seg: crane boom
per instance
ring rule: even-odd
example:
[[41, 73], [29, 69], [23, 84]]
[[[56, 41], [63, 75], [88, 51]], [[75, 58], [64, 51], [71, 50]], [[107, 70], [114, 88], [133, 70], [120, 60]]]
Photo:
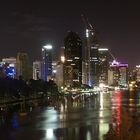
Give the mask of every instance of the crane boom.
[[96, 67], [95, 69], [92, 67], [96, 66], [95, 67], [97, 66], [91, 63], [95, 63], [90, 59], [93, 59], [94, 58], [93, 54], [95, 53], [91, 52], [91, 50], [93, 51], [91, 48], [93, 44], [93, 41], [95, 37], [95, 31], [92, 25], [89, 21], [87, 17], [86, 18], [83, 14], [81, 15], [84, 25], [85, 23], [86, 33], [86, 44], [87, 42], [85, 49], [85, 55], [86, 53], [85, 57], [85, 61], [87, 65], [87, 69], [86, 72], [87, 70], [86, 75], [87, 73], [86, 77], [87, 81], [86, 83], [91, 86], [93, 85], [94, 78], [93, 77], [94, 73], [93, 75], [94, 72], [93, 71], [93, 68], [96, 74]]
[[92, 25], [89, 21], [87, 17], [86, 18], [84, 14], [81, 14], [82, 19], [84, 24], [85, 24], [86, 29], [93, 30], [94, 29]]
[[113, 60], [117, 60], [116, 59], [113, 54], [109, 51], [109, 53], [113, 59]]

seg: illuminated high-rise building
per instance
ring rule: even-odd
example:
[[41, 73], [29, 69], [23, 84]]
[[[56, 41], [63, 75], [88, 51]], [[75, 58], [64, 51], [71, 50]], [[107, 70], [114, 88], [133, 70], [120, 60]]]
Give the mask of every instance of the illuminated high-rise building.
[[108, 76], [109, 62], [109, 50], [106, 48], [100, 48], [98, 49], [99, 55], [99, 83], [102, 83], [106, 85], [108, 84]]
[[98, 54], [99, 42], [97, 32], [96, 33], [95, 29], [89, 21], [88, 18], [83, 15], [82, 14], [82, 18], [86, 28], [86, 43], [84, 49], [84, 65], [85, 63], [84, 69], [85, 73], [88, 73], [86, 74], [88, 75], [84, 76], [87, 81], [86, 80], [86, 84], [88, 84], [90, 86], [98, 85], [99, 83], [99, 58]]
[[58, 62], [56, 63], [55, 67], [53, 66], [54, 67], [53, 70], [53, 76], [55, 76], [55, 81], [58, 87], [60, 88], [64, 87], [65, 83], [64, 85], [64, 68], [65, 56], [64, 55], [65, 47], [64, 46], [60, 48], [60, 58]]
[[42, 61], [34, 61], [33, 64], [33, 79], [36, 80], [43, 78], [41, 77], [42, 75]]
[[93, 43], [90, 47], [90, 57], [89, 61], [90, 61], [88, 65], [90, 66], [88, 66], [89, 70], [89, 81], [88, 81], [90, 86], [98, 85], [99, 83], [99, 73], [100, 75], [99, 70], [99, 53], [98, 52], [99, 44]]
[[58, 87], [60, 88], [64, 86], [64, 73], [63, 69], [64, 71], [63, 67], [64, 69], [63, 64], [64, 63], [58, 62], [56, 66], [56, 72], [55, 77], [56, 81], [55, 81]]
[[99, 41], [98, 41], [96, 32], [92, 29], [92, 30], [87, 29], [86, 31], [87, 43], [85, 47], [85, 51], [84, 49], [85, 55], [85, 61], [84, 61], [87, 66], [87, 84], [90, 86], [98, 85], [99, 83], [99, 54], [98, 50], [99, 46]]
[[16, 62], [16, 58], [12, 57], [8, 57], [10, 58], [3, 58], [2, 61], [3, 65], [2, 66], [4, 71], [2, 72], [4, 72], [6, 76], [13, 78], [16, 78], [16, 66], [17, 66]]
[[18, 53], [17, 56], [17, 77], [21, 76], [26, 80], [30, 79], [31, 77], [32, 79], [32, 69], [29, 63], [28, 53], [27, 55], [27, 53]]
[[51, 81], [52, 79], [55, 83], [56, 81], [56, 77], [57, 69], [58, 61], [52, 61], [52, 72]]
[[12, 64], [16, 65], [16, 58], [14, 57], [10, 57], [8, 58], [4, 58], [3, 57], [2, 62], [10, 64]]
[[110, 65], [109, 71], [108, 74], [108, 84], [114, 86], [127, 87], [128, 85], [128, 64], [123, 64], [119, 62], [115, 61], [113, 61]]
[[43, 47], [42, 50], [42, 79], [46, 81], [49, 81], [51, 79], [52, 75], [52, 46], [51, 45], [47, 45]]
[[65, 57], [64, 68], [64, 80], [65, 86], [71, 87], [76, 86], [79, 84], [82, 84], [82, 42], [78, 34], [74, 32], [70, 31], [67, 35], [64, 40], [65, 51], [64, 52]]
[[133, 70], [132, 74], [132, 78], [131, 79], [137, 82], [140, 82], [140, 65], [136, 65]]
[[87, 83], [88, 79], [87, 75], [88, 71], [88, 63], [87, 62], [83, 60], [82, 63], [82, 84], [88, 85], [88, 81]]
[[128, 64], [120, 64], [119, 67], [119, 83], [118, 83], [120, 87], [127, 87], [128, 85]]

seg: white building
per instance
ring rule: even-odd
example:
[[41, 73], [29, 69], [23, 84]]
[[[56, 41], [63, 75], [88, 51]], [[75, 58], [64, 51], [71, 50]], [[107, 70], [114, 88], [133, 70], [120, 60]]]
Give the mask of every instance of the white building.
[[136, 81], [139, 82], [140, 82], [140, 65], [136, 65], [135, 71], [136, 73]]
[[64, 76], [63, 78], [64, 74], [63, 67], [63, 63], [58, 63], [56, 67], [56, 76], [55, 74], [56, 83], [58, 87], [62, 87], [64, 84], [64, 78], [63, 80]]
[[41, 79], [42, 75], [42, 62], [40, 61], [34, 61], [33, 64], [33, 79], [36, 80]]
[[128, 85], [128, 64], [124, 64], [114, 61], [110, 64], [110, 68], [108, 72], [108, 85], [118, 86], [127, 87]]

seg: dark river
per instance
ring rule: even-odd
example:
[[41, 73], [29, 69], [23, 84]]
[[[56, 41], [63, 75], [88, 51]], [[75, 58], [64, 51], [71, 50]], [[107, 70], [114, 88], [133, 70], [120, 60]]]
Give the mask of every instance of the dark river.
[[38, 106], [30, 109], [27, 113], [27, 115], [22, 114], [22, 115], [17, 112], [11, 113], [9, 115], [1, 113], [0, 120], [0, 140], [114, 140], [112, 139], [119, 140], [129, 140], [132, 136], [134, 140], [139, 138], [137, 131], [140, 130], [139, 126], [140, 98], [140, 92], [136, 91], [111, 91], [108, 93], [100, 93], [93, 97], [84, 99], [85, 98], [78, 99], [73, 101], [66, 98], [62, 101], [55, 103], [55, 106]]

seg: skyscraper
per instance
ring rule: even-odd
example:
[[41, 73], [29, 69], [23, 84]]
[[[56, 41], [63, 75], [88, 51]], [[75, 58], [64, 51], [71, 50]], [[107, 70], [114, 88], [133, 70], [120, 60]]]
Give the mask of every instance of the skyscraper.
[[43, 47], [42, 50], [42, 62], [43, 60], [42, 67], [42, 79], [46, 81], [49, 81], [51, 79], [52, 73], [52, 46], [51, 45], [47, 45]]
[[123, 64], [114, 60], [110, 65], [110, 68], [108, 72], [108, 78], [109, 76], [108, 81], [108, 85], [115, 86], [123, 87], [127, 87], [128, 85], [128, 64]]
[[27, 53], [18, 53], [17, 56], [17, 77], [22, 76], [24, 76], [22, 77], [26, 80], [32, 78], [32, 70], [29, 64], [29, 59]]
[[96, 32], [94, 27], [92, 25], [84, 15], [82, 15], [82, 18], [86, 28], [86, 43], [84, 49], [84, 64], [87, 65], [83, 67], [85, 67], [85, 72], [87, 68], [87, 74], [85, 79], [87, 79], [86, 85], [87, 83], [90, 86], [98, 85], [99, 81], [99, 58], [98, 54], [99, 42], [97, 32]]
[[91, 86], [98, 85], [99, 83], [99, 53], [98, 52], [99, 44], [96, 44], [96, 42], [93, 42], [90, 47], [90, 53], [89, 60], [87, 61], [89, 61], [88, 65], [90, 66], [88, 66], [89, 72], [89, 83], [87, 83]]
[[33, 79], [36, 80], [43, 78], [41, 77], [42, 75], [41, 71], [42, 73], [42, 61], [34, 61], [33, 64]]
[[108, 75], [109, 61], [109, 50], [106, 48], [100, 48], [98, 49], [99, 53], [99, 83], [102, 83], [107, 85], [108, 83]]
[[64, 76], [64, 72], [63, 69], [64, 71], [63, 67], [63, 63], [59, 62], [58, 62], [56, 66], [56, 74], [55, 79], [56, 77], [56, 83], [59, 89], [60, 88], [64, 86], [64, 78], [63, 80]]
[[78, 34], [74, 32], [71, 31], [70, 30], [64, 40], [65, 51], [64, 52], [65, 57], [64, 68], [64, 80], [65, 86], [71, 87], [76, 86], [80, 84], [82, 84], [82, 42]]
[[93, 28], [91, 29], [87, 29], [86, 32], [87, 44], [85, 46], [85, 61], [86, 63], [84, 64], [87, 64], [87, 83], [89, 86], [98, 85], [99, 81], [99, 55], [98, 50], [99, 46], [99, 42], [97, 38], [97, 35], [94, 29]]

